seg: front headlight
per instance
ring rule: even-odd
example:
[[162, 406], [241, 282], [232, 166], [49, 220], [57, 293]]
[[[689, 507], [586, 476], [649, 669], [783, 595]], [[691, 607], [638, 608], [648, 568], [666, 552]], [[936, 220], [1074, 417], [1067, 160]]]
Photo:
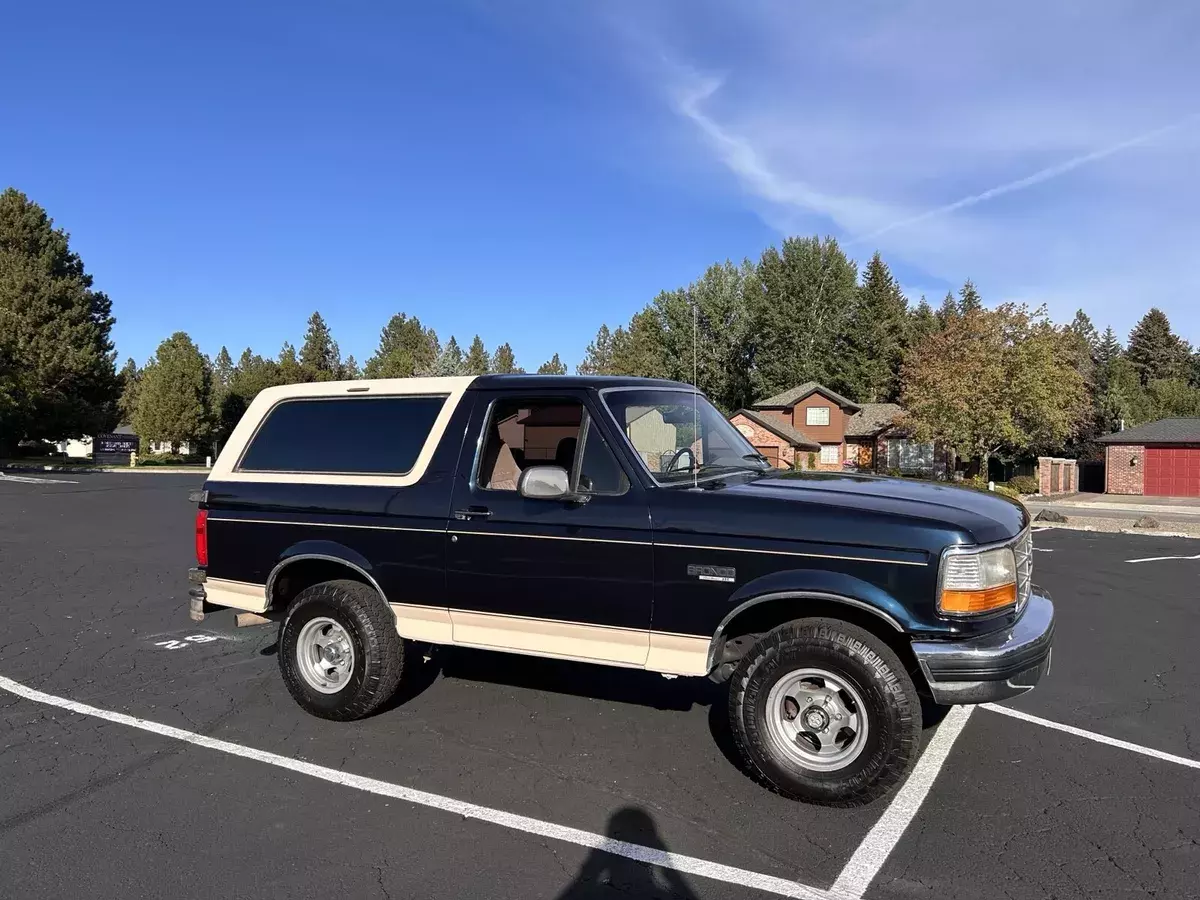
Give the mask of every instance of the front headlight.
[[939, 579], [938, 607], [941, 613], [952, 616], [969, 616], [992, 612], [1017, 603], [1017, 571], [1015, 555], [1011, 546], [985, 550], [951, 549], [943, 555]]

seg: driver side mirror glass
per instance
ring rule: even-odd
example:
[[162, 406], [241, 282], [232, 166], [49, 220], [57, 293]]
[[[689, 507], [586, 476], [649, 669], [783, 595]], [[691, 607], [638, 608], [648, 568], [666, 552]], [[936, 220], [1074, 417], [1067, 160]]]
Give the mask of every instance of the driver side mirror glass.
[[566, 470], [557, 466], [544, 465], [529, 467], [522, 472], [517, 489], [521, 496], [530, 499], [564, 499], [570, 495], [569, 478]]

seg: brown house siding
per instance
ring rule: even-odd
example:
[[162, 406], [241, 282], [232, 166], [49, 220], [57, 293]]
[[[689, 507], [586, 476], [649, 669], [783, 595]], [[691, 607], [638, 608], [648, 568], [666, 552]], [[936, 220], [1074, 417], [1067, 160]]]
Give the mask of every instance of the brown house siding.
[[1106, 493], [1116, 494], [1139, 495], [1144, 494], [1144, 463], [1145, 447], [1140, 445], [1109, 445], [1106, 450]]
[[[836, 402], [819, 393], [813, 393], [793, 407], [792, 427], [816, 441], [822, 443], [842, 443], [844, 439], [846, 415]], [[806, 425], [807, 417], [806, 409], [816, 407], [828, 407], [830, 425], [826, 426]]]

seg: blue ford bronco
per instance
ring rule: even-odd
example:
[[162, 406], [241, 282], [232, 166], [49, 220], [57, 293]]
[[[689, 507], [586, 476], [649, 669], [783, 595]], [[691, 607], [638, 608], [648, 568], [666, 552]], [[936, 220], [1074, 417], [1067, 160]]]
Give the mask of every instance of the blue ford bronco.
[[916, 761], [924, 708], [1002, 700], [1032, 689], [1049, 669], [1054, 620], [1052, 603], [1033, 586], [1029, 516], [1021, 504], [970, 489], [891, 478], [774, 469], [703, 396], [687, 385], [649, 379], [551, 376], [483, 376], [316, 383], [271, 388], [259, 393], [223, 448], [199, 497], [190, 615], [228, 607], [280, 622], [279, 663], [286, 687], [304, 710], [332, 720], [367, 717], [394, 693], [408, 666], [432, 645], [461, 645], [728, 681], [731, 730], [750, 770], [784, 796], [843, 806], [866, 803], [895, 787]]

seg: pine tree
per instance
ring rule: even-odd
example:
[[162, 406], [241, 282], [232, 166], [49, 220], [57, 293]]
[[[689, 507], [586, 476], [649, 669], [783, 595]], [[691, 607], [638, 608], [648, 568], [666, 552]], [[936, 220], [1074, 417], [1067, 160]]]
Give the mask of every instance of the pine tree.
[[473, 376], [488, 374], [490, 365], [490, 360], [484, 344], [479, 335], [475, 335], [463, 363], [462, 374]]
[[918, 304], [911, 312], [909, 317], [907, 346], [916, 347], [923, 339], [939, 330], [941, 326], [937, 317], [923, 294]]
[[223, 345], [213, 363], [213, 380], [214, 388], [227, 389], [235, 367], [227, 348]]
[[96, 289], [79, 256], [70, 249], [68, 233], [55, 227], [43, 208], [12, 187], [0, 193], [0, 444], [14, 444], [22, 438], [59, 439], [109, 430], [118, 415], [117, 404], [120, 394], [110, 333], [114, 322], [109, 297]]
[[754, 337], [747, 354], [753, 361], [754, 390], [759, 397], [774, 394], [809, 380], [818, 381], [839, 392], [851, 389], [851, 363], [845, 351], [847, 334], [858, 290], [856, 265], [846, 256], [834, 238], [786, 238], [780, 249], [768, 248], [759, 262], [754, 290], [749, 293], [750, 334]]
[[511, 374], [518, 373], [522, 371], [516, 366], [515, 359], [511, 346], [506, 342], [497, 348], [492, 357], [490, 371], [499, 374]]
[[361, 378], [362, 374], [359, 366], [354, 356], [351, 354], [342, 362], [340, 375], [340, 379], [345, 380], [355, 380]]
[[661, 375], [688, 383], [693, 382], [719, 407], [730, 413], [754, 400], [749, 365], [751, 322], [750, 298], [757, 295], [759, 283], [753, 264], [747, 260], [739, 267], [727, 261], [709, 266], [701, 277], [683, 289], [660, 293], [651, 307], [634, 317], [628, 330], [618, 329], [612, 341], [612, 368], [616, 374]]
[[429, 374], [434, 370], [437, 358], [436, 335], [433, 330], [423, 328], [419, 318], [400, 313], [393, 316], [381, 331], [379, 344], [374, 354], [365, 365], [365, 373], [368, 378], [395, 378]]
[[958, 302], [952, 292], [947, 292], [940, 309], [935, 313], [940, 329], [945, 329], [952, 322], [961, 315], [961, 310]]
[[130, 424], [133, 420], [134, 413], [137, 405], [137, 397], [141, 379], [141, 372], [133, 359], [129, 357], [118, 376], [121, 387], [121, 393], [118, 401], [119, 419], [119, 424]]
[[298, 360], [294, 346], [289, 342], [285, 341], [281, 349], [278, 359], [278, 371], [281, 384], [290, 384], [306, 382], [312, 379], [307, 377], [308, 373]]
[[613, 374], [613, 337], [606, 323], [602, 324], [595, 338], [587, 347], [584, 358], [576, 367], [577, 374], [586, 375], [602, 375]]
[[541, 365], [537, 370], [537, 374], [542, 375], [563, 375], [567, 374], [567, 368], [560, 359], [559, 354], [555, 353], [551, 359]]
[[435, 373], [440, 376], [457, 376], [463, 374], [464, 366], [464, 355], [455, 337], [452, 335], [440, 352], [436, 364]]
[[[681, 377], [688, 382], [692, 380], [689, 352], [686, 360], [677, 360], [677, 368], [668, 367], [664, 359], [667, 352], [663, 321], [659, 310], [654, 304], [633, 315], [628, 328], [619, 328], [611, 337], [610, 369], [612, 374], [630, 375], [640, 377]], [[738, 373], [730, 373], [731, 379], [736, 378], [743, 384], [748, 383], [748, 369], [743, 367]]]
[[964, 313], [980, 310], [983, 306], [981, 298], [975, 286], [969, 278], [964, 284], [960, 290], [959, 310]]
[[1181, 339], [1173, 333], [1167, 316], [1157, 308], [1152, 308], [1138, 323], [1130, 333], [1126, 355], [1144, 386], [1154, 380], [1186, 378], [1190, 351]]
[[314, 312], [309, 318], [307, 331], [299, 355], [299, 363], [304, 372], [306, 381], [330, 381], [338, 378], [341, 370], [340, 352], [337, 343], [333, 340], [329, 327], [319, 312]]
[[853, 365], [854, 398], [860, 402], [887, 402], [897, 400], [900, 391], [899, 375], [902, 359], [907, 345], [908, 319], [907, 300], [877, 251], [868, 264], [863, 284], [859, 291], [857, 308], [848, 335], [849, 355]]
[[136, 432], [143, 440], [166, 441], [174, 446], [182, 442], [194, 443], [209, 436], [212, 424], [210, 403], [211, 373], [199, 349], [185, 332], [177, 332], [162, 342], [144, 369], [132, 423]]

